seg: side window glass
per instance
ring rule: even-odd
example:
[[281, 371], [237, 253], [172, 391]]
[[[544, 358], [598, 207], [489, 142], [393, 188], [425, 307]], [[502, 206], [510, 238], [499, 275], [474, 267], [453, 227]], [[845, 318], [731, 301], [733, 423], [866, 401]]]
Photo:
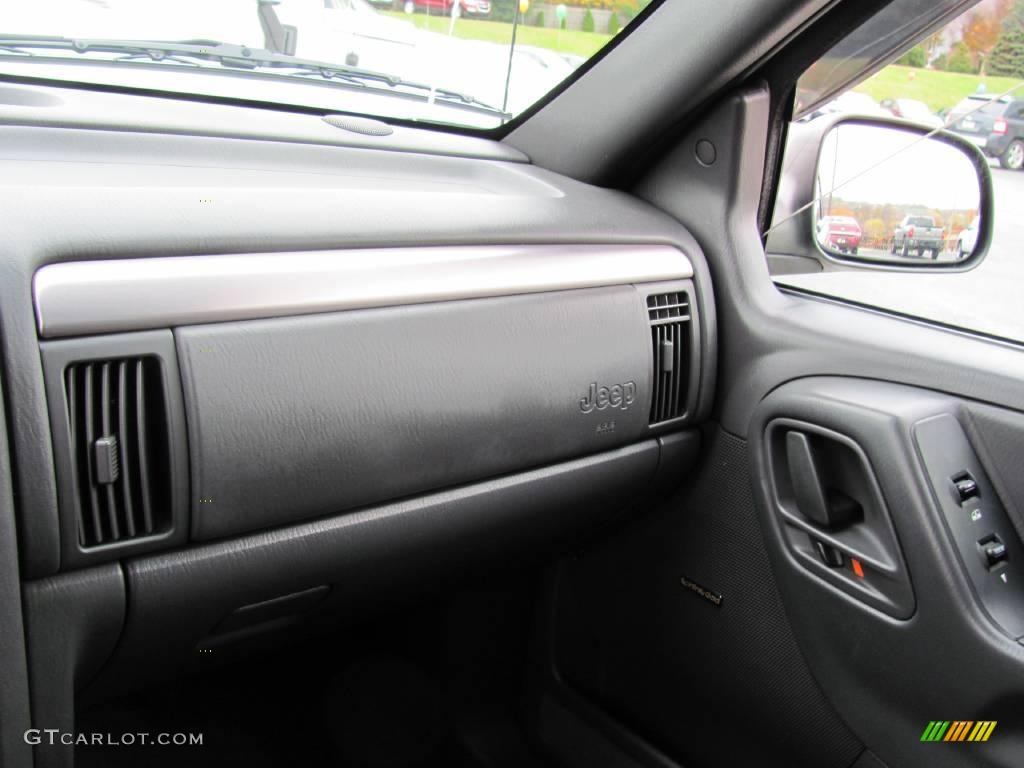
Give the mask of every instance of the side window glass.
[[[813, 293], [1024, 343], [1024, 318], [1020, 298], [1024, 293], [1024, 69], [1018, 41], [1024, 38], [1024, 0], [980, 3], [872, 73], [870, 59], [853, 55], [864, 49], [863, 37], [838, 59], [825, 58], [807, 71], [798, 85], [775, 213], [765, 237], [772, 278], [780, 288]], [[982, 261], [969, 270], [979, 231], [978, 183], [968, 148], [955, 151], [971, 168], [939, 158], [937, 147], [949, 132], [977, 147], [991, 171], [993, 190], [992, 242]], [[786, 174], [807, 159], [789, 151], [801, 137], [817, 131], [821, 150], [815, 173], [815, 193], [787, 200]], [[847, 117], [879, 122], [894, 119], [922, 127], [904, 146], [881, 147], [883, 130], [877, 125], [840, 125], [835, 137], [821, 138], [822, 126]], [[813, 217], [803, 214], [815, 248], [801, 251], [783, 234], [807, 200], [813, 200]], [[890, 15], [913, 4], [899, 0], [885, 10]], [[868, 191], [864, 174], [883, 180]], [[828, 143], [841, 142], [848, 136], [844, 152]], [[925, 150], [935, 155], [930, 162], [920, 162]], [[914, 164], [906, 159], [914, 152], [920, 156]], [[909, 20], [889, 18], [886, 26]], [[975, 34], [982, 28], [993, 31], [989, 36]], [[853, 83], [836, 89], [832, 83]]]

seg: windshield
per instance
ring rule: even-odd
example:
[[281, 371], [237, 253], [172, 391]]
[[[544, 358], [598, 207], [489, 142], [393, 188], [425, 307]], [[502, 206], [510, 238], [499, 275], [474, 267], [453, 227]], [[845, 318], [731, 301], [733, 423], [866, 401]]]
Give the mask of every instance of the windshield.
[[902, 99], [898, 99], [897, 104], [901, 112], [905, 116], [931, 115], [931, 111], [924, 103], [914, 100]]
[[535, 104], [620, 33], [651, 0], [579, 0], [573, 5], [539, 3], [526, 0], [308, 0], [33, 0], [5, 3], [0, 22], [0, 74], [26, 76], [297, 105], [319, 109], [480, 128], [498, 127]]

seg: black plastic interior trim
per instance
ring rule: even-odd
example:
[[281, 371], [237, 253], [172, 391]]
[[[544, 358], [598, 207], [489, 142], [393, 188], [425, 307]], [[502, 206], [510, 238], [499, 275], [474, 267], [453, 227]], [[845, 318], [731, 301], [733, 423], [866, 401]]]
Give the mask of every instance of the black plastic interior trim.
[[[239, 608], [327, 585], [331, 590], [311, 613], [310, 620], [336, 621], [442, 585], [480, 568], [521, 567], [524, 562], [539, 562], [563, 551], [588, 531], [598, 530], [629, 510], [658, 477], [661, 443], [652, 439], [601, 454], [306, 523], [134, 559], [126, 562], [127, 620], [115, 654], [88, 692], [93, 700], [202, 667], [196, 648], [250, 637], [218, 634], [218, 627]], [[272, 620], [263, 628], [270, 633], [283, 626]]]
[[987, 333], [905, 313], [889, 308], [871, 305], [800, 287], [791, 286], [775, 283], [780, 293], [830, 304], [849, 307], [876, 315], [894, 319], [980, 341], [999, 344], [1015, 349], [1024, 348], [1024, 343], [1017, 339]]
[[[100, 566], [29, 582], [24, 585], [28, 670], [32, 687], [32, 727], [37, 728], [54, 728], [66, 733], [75, 733], [75, 704], [77, 691], [93, 679], [109, 658], [117, 643], [124, 624], [127, 598], [121, 565], [111, 563]], [[57, 742], [51, 746], [47, 738], [34, 747], [36, 768], [72, 768], [75, 747]]]
[[[18, 555], [20, 543], [18, 534], [12, 483], [15, 474], [12, 469], [6, 413], [0, 410], [0, 764], [6, 768], [26, 768], [32, 764], [32, 749], [24, 739], [24, 732], [30, 725], [30, 678], [28, 673], [22, 590]], [[7, 375], [0, 385], [0, 396], [7, 405], [11, 402], [6, 392]]]
[[831, 13], [822, 17], [782, 52], [768, 61], [757, 75], [766, 81], [771, 100], [764, 178], [758, 215], [758, 230], [764, 233], [769, 227], [773, 214], [786, 143], [788, 124], [792, 117], [797, 82], [804, 72], [850, 32], [880, 10], [890, 4], [894, 0], [870, 0], [863, 2], [842, 4]]

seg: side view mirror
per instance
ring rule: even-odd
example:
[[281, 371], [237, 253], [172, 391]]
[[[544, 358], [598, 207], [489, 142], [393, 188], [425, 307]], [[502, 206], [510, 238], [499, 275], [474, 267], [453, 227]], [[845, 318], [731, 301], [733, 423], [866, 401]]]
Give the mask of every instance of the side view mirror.
[[842, 116], [794, 125], [786, 148], [774, 219], [766, 240], [772, 274], [860, 268], [962, 270], [973, 268], [985, 257], [991, 237], [992, 219], [992, 186], [988, 163], [976, 147], [960, 137], [942, 130], [929, 136], [929, 128], [896, 120]]
[[279, 4], [280, 0], [258, 0], [257, 7], [260, 22], [264, 35], [264, 47], [268, 50], [290, 56], [294, 55], [297, 49], [298, 28], [293, 25], [282, 25], [276, 13], [275, 6]]
[[294, 25], [282, 25], [284, 36], [283, 52], [285, 55], [294, 56], [297, 49], [298, 28]]

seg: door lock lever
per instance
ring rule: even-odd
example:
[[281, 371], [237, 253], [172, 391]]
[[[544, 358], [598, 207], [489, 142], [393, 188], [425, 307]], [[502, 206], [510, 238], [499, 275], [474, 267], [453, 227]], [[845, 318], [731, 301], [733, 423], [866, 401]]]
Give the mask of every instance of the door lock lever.
[[814, 539], [814, 544], [821, 559], [826, 565], [832, 568], [838, 568], [843, 566], [845, 562], [843, 554], [835, 548], [819, 540]]

